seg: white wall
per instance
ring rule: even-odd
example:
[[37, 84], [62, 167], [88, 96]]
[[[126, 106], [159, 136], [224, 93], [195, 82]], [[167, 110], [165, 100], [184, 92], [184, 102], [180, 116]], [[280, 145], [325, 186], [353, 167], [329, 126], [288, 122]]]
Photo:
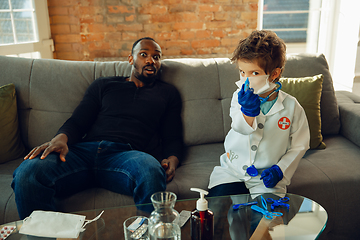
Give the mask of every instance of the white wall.
[[333, 78], [335, 90], [343, 90], [352, 91], [355, 74], [356, 58], [357, 54], [359, 37], [360, 15], [358, 11], [360, 8], [360, 1], [356, 0], [325, 0], [323, 8], [326, 10], [322, 16], [320, 27], [320, 32], [318, 48], [318, 52], [324, 53], [329, 63], [329, 67]]

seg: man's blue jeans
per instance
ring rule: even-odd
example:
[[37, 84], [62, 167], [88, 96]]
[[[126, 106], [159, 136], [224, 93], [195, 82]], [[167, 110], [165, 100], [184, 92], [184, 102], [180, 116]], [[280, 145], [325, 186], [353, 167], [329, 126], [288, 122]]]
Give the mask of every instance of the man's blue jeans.
[[69, 152], [66, 156], [66, 162], [62, 162], [59, 158], [59, 154], [55, 153], [49, 154], [45, 159], [41, 160], [39, 156], [33, 159], [24, 161], [14, 172], [13, 177], [12, 187], [15, 193], [15, 198], [20, 218], [23, 219], [31, 214], [35, 210], [56, 211], [55, 198], [61, 198], [66, 197], [83, 190], [87, 188], [96, 187], [104, 188], [117, 193], [133, 196], [135, 204], [150, 203], [150, 198], [153, 193], [166, 190], [166, 175], [158, 160], [146, 153], [130, 149], [130, 145], [104, 141], [100, 142], [86, 142], [74, 144], [69, 146]]

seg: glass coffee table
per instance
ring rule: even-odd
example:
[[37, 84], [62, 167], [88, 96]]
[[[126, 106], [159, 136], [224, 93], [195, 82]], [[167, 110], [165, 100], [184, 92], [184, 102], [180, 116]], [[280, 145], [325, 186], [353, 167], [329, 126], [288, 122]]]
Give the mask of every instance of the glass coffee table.
[[[292, 194], [280, 195], [268, 194], [238, 195], [207, 198], [209, 204], [209, 208], [214, 212], [214, 240], [218, 240], [267, 239], [316, 239], [322, 232], [326, 226], [327, 218], [327, 213], [319, 204], [307, 198]], [[86, 215], [86, 219], [94, 219], [103, 209], [104, 212], [99, 220], [88, 225], [85, 232], [81, 233], [78, 239], [89, 240], [93, 239], [100, 240], [105, 240], [124, 239], [123, 222], [128, 218], [132, 216], [144, 216], [149, 217], [150, 213], [137, 209], [136, 206], [122, 206], [124, 207], [111, 208], [77, 212], [76, 214]], [[232, 208], [237, 204], [252, 202], [256, 201], [258, 206], [262, 207], [262, 200], [261, 196], [269, 201], [267, 205], [268, 212], [275, 212], [282, 213], [282, 216], [274, 216], [273, 219], [267, 219], [262, 213], [255, 211], [249, 206], [241, 206], [237, 209]], [[22, 221], [4, 224], [18, 228], [5, 240], [49, 240], [54, 238], [41, 238], [23, 235], [17, 232], [22, 226]], [[195, 208], [197, 199], [192, 199], [188, 200], [177, 200], [175, 208], [179, 213], [184, 210], [191, 211]], [[188, 220], [181, 230], [181, 240], [190, 240], [190, 223]], [[271, 210], [272, 200], [278, 200], [282, 197], [288, 197], [283, 199], [282, 203], [290, 205], [288, 207], [285, 205], [278, 206]]]

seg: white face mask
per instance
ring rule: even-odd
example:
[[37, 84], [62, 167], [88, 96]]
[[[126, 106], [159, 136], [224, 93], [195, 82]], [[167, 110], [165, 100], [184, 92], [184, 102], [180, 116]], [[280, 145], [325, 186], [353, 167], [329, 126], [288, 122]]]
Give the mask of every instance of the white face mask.
[[19, 232], [22, 234], [50, 238], [78, 238], [79, 234], [85, 230], [85, 226], [90, 223], [99, 219], [104, 211], [101, 212], [97, 217], [92, 220], [85, 220], [85, 216], [81, 215], [72, 214], [57, 212], [36, 210], [32, 212], [30, 216], [24, 219], [23, 224]]
[[[259, 95], [260, 94], [267, 92], [275, 88], [276, 86], [276, 84], [272, 82], [271, 83], [268, 81], [269, 75], [262, 75], [258, 76], [248, 77], [250, 86], [249, 87], [254, 89], [254, 93]], [[244, 77], [240, 75], [240, 81], [241, 85], [240, 86], [246, 81], [247, 77]]]

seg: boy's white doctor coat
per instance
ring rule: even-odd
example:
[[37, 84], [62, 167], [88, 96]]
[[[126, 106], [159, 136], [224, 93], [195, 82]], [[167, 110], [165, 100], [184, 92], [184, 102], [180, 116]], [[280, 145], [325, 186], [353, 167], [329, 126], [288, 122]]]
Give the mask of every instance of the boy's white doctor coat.
[[[220, 184], [244, 181], [250, 193], [260, 193], [271, 192], [286, 193], [286, 186], [290, 184], [290, 181], [301, 159], [309, 147], [310, 135], [307, 119], [304, 110], [295, 98], [283, 91], [279, 91], [277, 100], [268, 113], [265, 115], [261, 112], [255, 119], [252, 127], [246, 122], [241, 111], [238, 102], [238, 90], [233, 95], [231, 103], [230, 114], [232, 120], [231, 129], [227, 135], [224, 142], [225, 152], [220, 158], [220, 166], [215, 167], [210, 177], [209, 189]], [[282, 170], [284, 177], [274, 188], [266, 188], [263, 182], [260, 178], [261, 172], [275, 164], [277, 164]], [[247, 167], [253, 164], [259, 171], [259, 175], [255, 177], [249, 176], [246, 172]]]

